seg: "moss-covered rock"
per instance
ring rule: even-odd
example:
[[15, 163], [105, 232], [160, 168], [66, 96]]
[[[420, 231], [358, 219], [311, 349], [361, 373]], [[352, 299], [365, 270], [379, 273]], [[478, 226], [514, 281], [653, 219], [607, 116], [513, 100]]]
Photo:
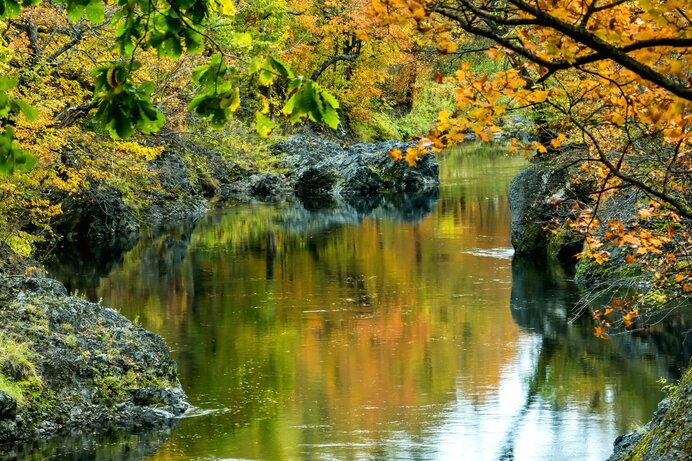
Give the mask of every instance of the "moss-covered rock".
[[188, 405], [176, 374], [176, 367], [162, 339], [132, 323], [114, 310], [68, 295], [64, 287], [56, 281], [42, 278], [0, 277], [0, 446], [7, 447], [31, 438], [44, 438], [58, 433], [112, 427], [159, 426], [169, 424], [188, 409]]

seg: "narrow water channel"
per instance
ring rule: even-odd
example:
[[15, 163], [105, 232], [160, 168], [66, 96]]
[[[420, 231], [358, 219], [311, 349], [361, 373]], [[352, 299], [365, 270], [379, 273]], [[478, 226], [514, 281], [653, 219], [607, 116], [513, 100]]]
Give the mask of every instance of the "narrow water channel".
[[572, 319], [571, 309], [579, 294], [559, 270], [512, 259], [506, 190], [510, 179], [526, 163], [492, 151], [467, 147], [442, 155], [440, 194], [391, 198], [327, 210], [296, 204], [234, 206], [208, 214], [194, 226], [144, 240], [105, 276], [99, 278], [75, 271], [59, 274], [71, 290], [78, 289], [162, 336], [173, 350], [182, 383], [196, 410], [165, 437], [130, 436], [107, 450], [152, 460], [229, 459], [276, 460], [503, 460], [606, 460], [616, 436], [648, 421], [662, 395], [658, 378], [674, 379], [689, 355], [681, 335], [657, 330], [648, 336], [621, 336], [605, 342], [595, 338], [588, 319]]

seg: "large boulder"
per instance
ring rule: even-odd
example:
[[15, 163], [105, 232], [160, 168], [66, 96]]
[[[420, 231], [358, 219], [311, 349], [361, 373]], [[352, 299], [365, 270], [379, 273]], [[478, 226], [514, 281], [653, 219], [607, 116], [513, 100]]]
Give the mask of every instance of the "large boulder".
[[66, 289], [58, 282], [44, 278], [0, 278], [0, 346], [10, 344], [9, 355], [3, 354], [0, 370], [6, 383], [17, 395], [10, 398], [0, 393], [0, 459], [4, 447], [22, 440], [47, 437], [63, 432], [95, 431], [111, 427], [136, 428], [165, 427], [173, 424], [189, 408], [177, 376], [176, 367], [162, 339], [138, 326], [113, 310], [81, 299], [68, 296]]
[[566, 262], [582, 249], [583, 239], [563, 228], [560, 233], [547, 228], [556, 219], [564, 222], [570, 215], [570, 207], [575, 201], [588, 195], [571, 183], [567, 169], [541, 163], [536, 163], [523, 170], [512, 179], [509, 188], [508, 195], [511, 212], [511, 241], [517, 255], [544, 257], [550, 254]]

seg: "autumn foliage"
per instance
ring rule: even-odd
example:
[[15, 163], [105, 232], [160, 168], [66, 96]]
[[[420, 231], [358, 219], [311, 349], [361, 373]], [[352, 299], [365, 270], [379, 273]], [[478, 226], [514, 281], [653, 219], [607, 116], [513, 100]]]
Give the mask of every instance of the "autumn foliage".
[[[494, 44], [486, 50], [488, 57], [503, 66], [500, 71], [480, 74], [464, 64], [448, 78], [456, 82], [456, 110], [442, 112], [428, 142], [438, 148], [460, 141], [468, 132], [488, 141], [519, 117], [532, 119], [536, 130], [529, 142], [513, 142], [511, 150], [542, 158], [569, 157], [574, 172], [574, 181], [592, 184], [590, 195], [572, 200], [570, 215], [552, 224], [555, 231], [564, 226], [586, 239], [582, 256], [597, 265], [634, 266], [627, 286], [648, 286], [644, 293], [620, 297], [611, 293], [613, 301], [595, 315], [600, 336], [617, 320], [630, 328], [639, 313], [637, 305], [659, 308], [675, 300], [690, 298], [692, 271], [690, 228], [692, 193], [689, 174], [692, 170], [692, 12], [688, 1], [591, 1], [575, 2], [554, 0], [524, 1], [443, 0], [437, 1], [373, 0], [372, 12], [386, 23], [412, 22], [421, 33], [433, 34], [446, 43], [455, 34], [487, 38]], [[628, 202], [631, 214], [613, 213], [613, 208]]]

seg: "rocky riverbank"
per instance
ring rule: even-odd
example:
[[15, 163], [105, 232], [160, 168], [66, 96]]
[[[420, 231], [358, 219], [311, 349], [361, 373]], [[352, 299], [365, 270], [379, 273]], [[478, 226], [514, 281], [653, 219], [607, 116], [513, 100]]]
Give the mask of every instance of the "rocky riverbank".
[[692, 367], [688, 369], [680, 381], [669, 390], [670, 395], [660, 403], [651, 421], [637, 431], [620, 436], [614, 443], [614, 453], [607, 461], [654, 461], [687, 460], [692, 459]]

